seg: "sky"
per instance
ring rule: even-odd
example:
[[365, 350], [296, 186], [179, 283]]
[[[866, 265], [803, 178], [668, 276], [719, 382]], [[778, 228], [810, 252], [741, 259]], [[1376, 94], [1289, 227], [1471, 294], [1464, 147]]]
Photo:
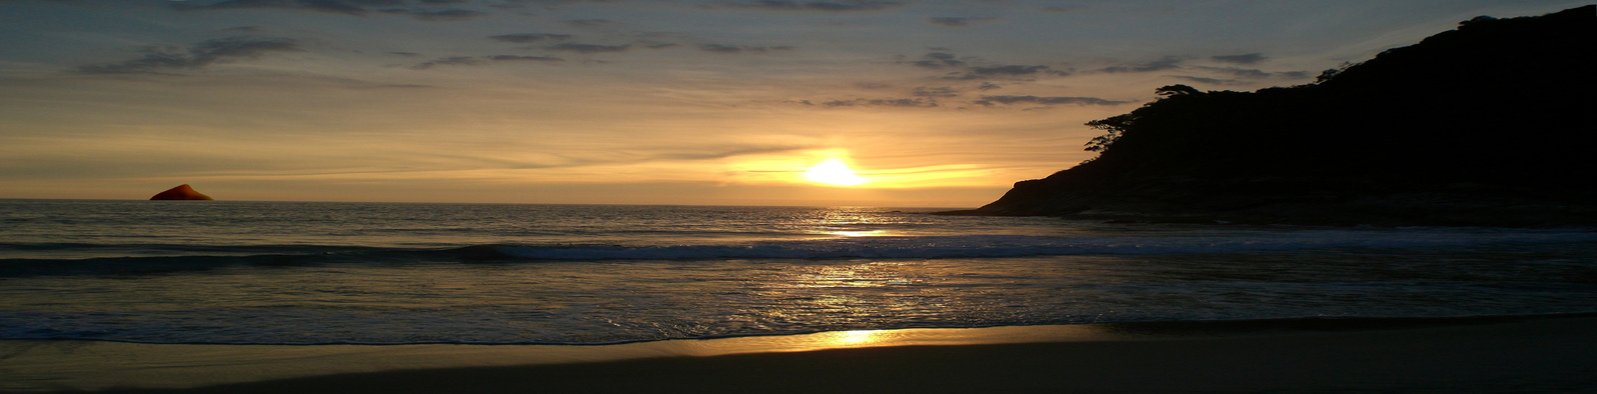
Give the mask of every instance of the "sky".
[[[1478, 15], [1505, 17], [1538, 15], [1583, 5], [1577, 1], [1073, 1], [707, 0], [703, 1], [441, 0], [0, 0], [0, 198], [142, 199], [184, 182], [220, 200], [957, 207], [974, 207], [993, 201], [1018, 180], [1040, 178], [1093, 157], [1082, 145], [1098, 133], [1082, 123], [1131, 111], [1156, 97], [1153, 89], [1170, 84], [1236, 91], [1311, 83], [1319, 72], [1415, 42]], [[818, 182], [812, 170], [854, 172], [847, 182]]]

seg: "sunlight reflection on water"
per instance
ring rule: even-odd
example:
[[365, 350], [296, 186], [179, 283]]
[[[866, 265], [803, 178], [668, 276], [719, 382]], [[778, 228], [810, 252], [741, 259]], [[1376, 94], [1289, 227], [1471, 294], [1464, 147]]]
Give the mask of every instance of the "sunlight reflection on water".
[[374, 344], [443, 343], [589, 344], [841, 331], [811, 339], [801, 347], [890, 344], [896, 334], [851, 334], [863, 329], [1319, 317], [1443, 316], [1589, 312], [1596, 303], [1597, 233], [1584, 229], [1342, 229], [1170, 226], [1104, 226], [1038, 218], [947, 217], [868, 208], [565, 206], [223, 202], [185, 207], [116, 201], [0, 201], [0, 221], [28, 226], [0, 226], [0, 339], [98, 339], [161, 343]]

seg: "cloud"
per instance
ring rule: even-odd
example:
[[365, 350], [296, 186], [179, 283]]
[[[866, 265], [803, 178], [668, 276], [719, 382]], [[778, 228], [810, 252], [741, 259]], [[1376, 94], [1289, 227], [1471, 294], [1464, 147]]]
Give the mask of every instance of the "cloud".
[[1249, 65], [1259, 63], [1269, 58], [1259, 53], [1248, 53], [1246, 54], [1212, 56], [1211, 59], [1221, 62], [1236, 64]]
[[1080, 12], [1086, 9], [1086, 7], [1081, 5], [1069, 5], [1065, 6], [1048, 6], [1041, 9], [1043, 12], [1058, 13], [1073, 13]]
[[514, 55], [494, 55], [487, 58], [494, 61], [521, 61], [544, 62], [560, 62], [566, 60], [558, 57], [544, 56]]
[[1294, 71], [1272, 72], [1258, 69], [1231, 67], [1213, 67], [1201, 66], [1196, 68], [1212, 72], [1224, 74], [1239, 78], [1261, 79], [1268, 78], [1281, 78], [1296, 79], [1309, 77], [1309, 73], [1304, 71]]
[[261, 38], [240, 36], [208, 40], [184, 48], [151, 46], [143, 49], [144, 55], [137, 58], [117, 63], [80, 66], [77, 71], [94, 74], [137, 73], [150, 73], [171, 70], [186, 70], [199, 69], [215, 64], [241, 60], [254, 59], [269, 53], [301, 51], [296, 40], [285, 38]]
[[485, 13], [478, 11], [462, 9], [446, 9], [436, 10], [414, 9], [385, 9], [381, 11], [388, 14], [407, 15], [417, 20], [432, 21], [453, 21], [470, 19], [485, 15]]
[[524, 6], [530, 4], [535, 4], [542, 5], [546, 7], [552, 7], [572, 4], [589, 3], [608, 3], [617, 2], [620, 0], [499, 0], [499, 4], [495, 5], [497, 7], [502, 7], [515, 8]]
[[1230, 85], [1239, 84], [1239, 81], [1232, 79], [1224, 79], [1196, 76], [1176, 75], [1171, 75], [1171, 77], [1192, 82], [1219, 85]]
[[983, 76], [1006, 75], [1029, 75], [1048, 71], [1050, 67], [1042, 65], [999, 65], [997, 66], [982, 66], [970, 67], [968, 70], [970, 74]]
[[1060, 76], [1069, 75], [1068, 71], [1056, 70], [1044, 65], [996, 65], [994, 66], [977, 66], [967, 67], [964, 72], [950, 74], [944, 79], [963, 80], [970, 80], [996, 78], [1015, 78], [1042, 75], [1055, 75]]
[[516, 34], [508, 34], [489, 36], [490, 39], [506, 42], [519, 43], [528, 43], [549, 40], [565, 40], [573, 37], [569, 34], [539, 33], [518, 33]]
[[621, 52], [629, 50], [632, 45], [610, 45], [577, 43], [562, 43], [546, 47], [545, 48], [551, 50], [575, 52], [589, 54], [594, 53]]
[[1002, 85], [997, 84], [990, 82], [983, 82], [978, 86], [978, 90], [985, 91], [998, 89], [1002, 88]]
[[1148, 72], [1168, 70], [1179, 68], [1182, 61], [1180, 57], [1167, 56], [1158, 60], [1139, 64], [1125, 65], [1106, 67], [1098, 71], [1109, 73], [1125, 73]]
[[411, 67], [412, 69], [423, 70], [432, 68], [436, 66], [447, 65], [478, 65], [485, 64], [486, 60], [478, 57], [464, 56], [454, 56], [435, 59], [434, 60], [416, 64]]
[[[356, 16], [363, 16], [371, 11], [366, 7], [401, 6], [406, 2], [399, 0], [225, 0], [208, 4], [195, 4], [185, 1], [170, 1], [171, 7], [180, 10], [272, 9], [294, 10]], [[387, 8], [379, 11], [386, 14], [405, 15], [419, 20], [430, 21], [445, 21], [464, 20], [486, 15], [481, 11], [454, 8], [442, 9]], [[421, 0], [423, 4], [435, 5], [443, 4], [464, 3], [460, 0]]]
[[575, 19], [571, 20], [566, 20], [562, 22], [566, 24], [575, 27], [594, 27], [608, 25], [616, 22], [606, 19]]
[[[938, 103], [935, 99], [921, 97], [923, 98], [888, 98], [870, 99], [860, 98], [844, 100], [831, 100], [823, 102], [819, 105], [829, 108], [848, 107], [883, 106], [888, 107], [912, 107], [925, 108], [938, 107]], [[804, 103], [809, 104], [805, 100]]]
[[1310, 73], [1306, 71], [1287, 71], [1283, 72], [1277, 72], [1273, 74], [1276, 76], [1282, 78], [1297, 79], [1308, 78], [1310, 77]]
[[748, 155], [780, 153], [811, 149], [812, 146], [778, 145], [754, 145], [752, 146], [736, 146], [714, 147], [705, 151], [683, 152], [660, 152], [649, 155], [644, 161], [656, 161], [660, 160], [679, 161], [712, 160]]
[[225, 0], [219, 2], [203, 5], [199, 5], [186, 2], [169, 2], [173, 8], [180, 10], [213, 10], [262, 8], [271, 9], [285, 9], [337, 14], [354, 15], [364, 15], [367, 11], [364, 7], [338, 0]]
[[745, 53], [762, 53], [770, 51], [784, 51], [794, 49], [790, 46], [746, 46], [736, 45], [716, 44], [712, 43], [699, 45], [698, 49], [708, 52], [728, 54]]
[[720, 6], [728, 8], [741, 8], [780, 11], [808, 11], [831, 12], [852, 12], [877, 11], [900, 6], [903, 3], [896, 1], [866, 0], [801, 1], [787, 0], [761, 0], [724, 3]]
[[915, 66], [934, 69], [950, 67], [963, 67], [966, 63], [959, 59], [956, 55], [946, 52], [928, 52], [919, 60], [912, 62]]
[[950, 87], [918, 87], [913, 90], [912, 95], [918, 97], [955, 97], [960, 95], [960, 93], [957, 89]]
[[960, 80], [970, 80], [996, 78], [1016, 78], [1043, 75], [1052, 75], [1061, 76], [1070, 75], [1069, 71], [1057, 70], [1045, 65], [1025, 65], [1003, 64], [973, 65], [985, 63], [982, 59], [971, 57], [962, 57], [946, 51], [933, 51], [925, 54], [919, 59], [908, 63], [918, 67], [932, 69], [960, 69], [944, 76], [943, 79]]
[[457, 56], [440, 58], [414, 65], [409, 68], [420, 70], [424, 70], [439, 66], [474, 66], [483, 65], [493, 62], [562, 62], [566, 60], [558, 57], [542, 56], [515, 55], [493, 55], [489, 56]]
[[[550, 162], [528, 161], [471, 155], [437, 154], [436, 157], [485, 164], [490, 168], [517, 169], [533, 169], [566, 168], [618, 164], [634, 164], [664, 161], [692, 161], [715, 160], [740, 156], [779, 153], [814, 149], [814, 146], [802, 145], [726, 145], [724, 146], [703, 146], [690, 150], [677, 147], [657, 148], [648, 148], [624, 151], [619, 155], [607, 155], [610, 157], [575, 157], [561, 156], [562, 160]], [[475, 166], [471, 169], [481, 169], [482, 167]]]
[[1016, 104], [1032, 104], [1053, 105], [1070, 104], [1084, 106], [1109, 106], [1125, 104], [1130, 101], [1120, 101], [1091, 97], [1047, 96], [1017, 95], [998, 95], [994, 96], [983, 96], [973, 103], [985, 106]]
[[972, 25], [970, 24], [996, 20], [995, 19], [997, 18], [989, 17], [929, 17], [929, 22], [933, 24], [948, 27], [964, 27]]

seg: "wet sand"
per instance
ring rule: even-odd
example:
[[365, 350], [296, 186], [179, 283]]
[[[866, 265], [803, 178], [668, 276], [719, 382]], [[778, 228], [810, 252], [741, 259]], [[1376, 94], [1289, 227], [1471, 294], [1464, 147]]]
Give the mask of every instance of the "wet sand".
[[1288, 391], [1597, 392], [1597, 316], [1522, 317], [1524, 318], [1306, 320], [1011, 327], [837, 332], [805, 335], [654, 342], [598, 346], [480, 345], [316, 346], [162, 345], [75, 341], [0, 341], [0, 391], [70, 391], [297, 392], [807, 392]]

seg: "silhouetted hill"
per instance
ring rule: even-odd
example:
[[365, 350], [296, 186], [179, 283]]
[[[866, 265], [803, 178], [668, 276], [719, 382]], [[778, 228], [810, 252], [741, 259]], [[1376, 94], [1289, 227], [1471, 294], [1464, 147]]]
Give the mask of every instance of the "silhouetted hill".
[[1202, 91], [1178, 84], [1157, 90], [1163, 98], [1123, 115], [1088, 123], [1107, 133], [1089, 145], [1089, 150], [1102, 149], [1099, 157], [1043, 179], [1018, 182], [1002, 199], [975, 210], [954, 213], [986, 215], [1063, 215], [1092, 218], [1328, 224], [1403, 224], [1486, 225], [1597, 224], [1597, 172], [1593, 96], [1597, 91], [1597, 7], [1587, 6], [1538, 17], [1503, 19], [1481, 17], [1407, 47], [1388, 50], [1363, 63], [1327, 72], [1315, 84], [1250, 92]]

